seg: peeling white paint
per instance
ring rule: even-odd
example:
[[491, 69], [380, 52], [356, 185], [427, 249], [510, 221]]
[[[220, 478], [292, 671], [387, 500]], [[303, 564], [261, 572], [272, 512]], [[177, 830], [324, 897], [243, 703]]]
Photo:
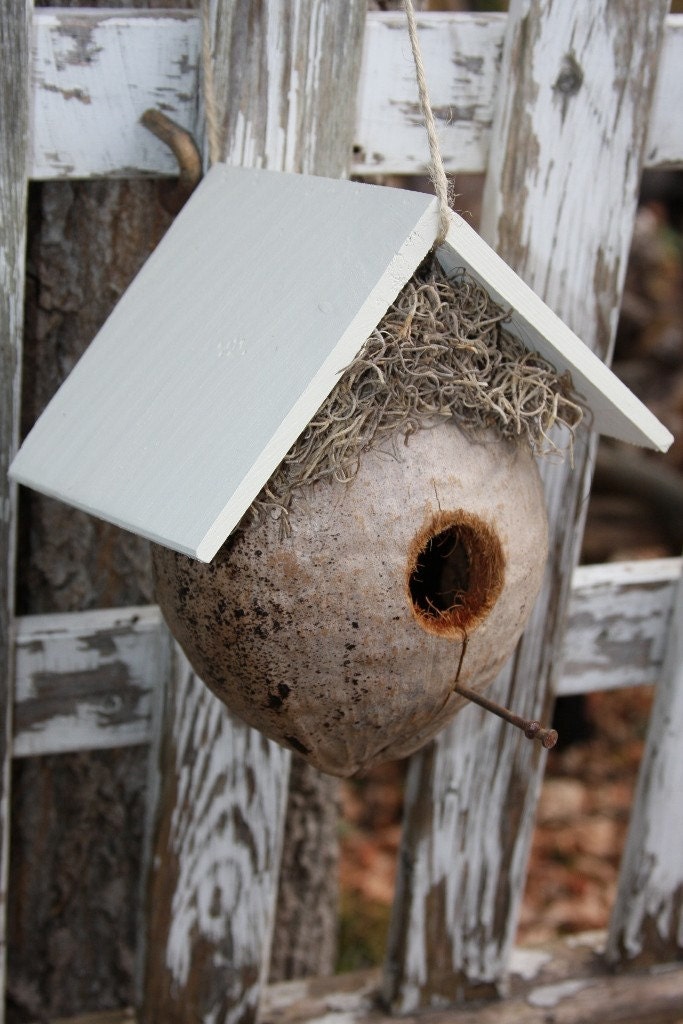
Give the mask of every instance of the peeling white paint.
[[[177, 163], [168, 148], [138, 123], [146, 108], [159, 108], [183, 127], [196, 132], [195, 101], [198, 85], [199, 22], [187, 12], [175, 12], [171, 17], [159, 12], [127, 12], [125, 17], [99, 11], [84, 20], [77, 11], [35, 10], [32, 54], [33, 78], [32, 129], [32, 178], [92, 176], [122, 172], [134, 167], [138, 172], [177, 173]], [[87, 39], [87, 57], [74, 57], [75, 38]]]
[[606, 934], [605, 930], [594, 930], [592, 931], [583, 932], [567, 937], [565, 940], [567, 946], [571, 949], [586, 947], [591, 949], [598, 955], [602, 954], [605, 948]]
[[[248, 1005], [255, 1006], [261, 986], [259, 977], [245, 987], [243, 971], [251, 972], [254, 964], [267, 964], [289, 772], [290, 754], [235, 720], [198, 680], [178, 648], [175, 695], [177, 797], [172, 815], [168, 854], [178, 869], [164, 959], [175, 984], [182, 988], [188, 980], [198, 949], [212, 948], [211, 958], [225, 959], [224, 950], [230, 950], [229, 970], [226, 961], [226, 987], [234, 989], [230, 1011], [221, 1021], [237, 1021]], [[212, 1021], [211, 1010], [203, 1019]]]
[[[505, 15], [479, 16], [435, 13], [418, 15], [418, 32], [423, 53], [431, 101], [438, 123], [440, 147], [448, 170], [481, 171], [486, 166], [495, 99], [495, 81], [505, 29]], [[429, 163], [428, 145], [419, 106], [413, 61], [402, 14], [368, 16], [365, 37], [356, 136], [357, 153], [353, 169], [358, 174], [388, 173], [424, 174]]]
[[356, 1024], [357, 1020], [357, 1012], [350, 1011], [346, 1012], [329, 1012], [322, 1015], [310, 1019], [306, 1024]]
[[608, 942], [608, 957], [613, 960], [620, 959], [622, 947], [627, 957], [637, 955], [643, 950], [647, 931], [654, 926], [664, 946], [669, 948], [672, 960], [679, 957], [683, 944], [683, 808], [683, 759], [680, 752], [683, 723], [683, 576], [679, 584], [667, 646], [667, 653], [651, 716], [646, 747], [641, 767]]
[[[168, 149], [137, 123], [143, 109], [160, 106], [182, 125], [197, 131], [199, 22], [193, 11], [137, 11], [113, 16], [86, 10], [56, 13], [40, 7], [34, 11], [32, 179], [149, 173], [172, 174], [176, 168]], [[419, 14], [419, 24], [434, 27], [420, 32], [432, 101], [438, 116], [442, 152], [448, 172], [483, 172], [486, 167], [506, 16], [441, 13]], [[423, 124], [417, 112], [414, 72], [401, 16], [369, 13], [367, 17], [355, 136], [356, 150], [352, 170], [356, 174], [424, 173], [429, 160]], [[662, 63], [662, 87], [658, 92], [649, 131], [646, 157], [650, 166], [678, 164], [683, 158], [683, 124], [677, 114], [683, 104], [683, 80], [677, 72], [683, 61], [683, 15], [671, 15]], [[65, 61], [70, 45], [61, 27], [73, 23], [92, 33], [91, 61], [79, 64]], [[292, 169], [292, 142], [282, 125], [270, 135], [279, 163], [269, 158], [268, 166]], [[232, 153], [243, 154], [245, 166], [263, 166], [245, 132], [239, 132]], [[302, 115], [300, 101], [289, 108], [289, 125]], [[305, 65], [315, 81], [321, 70], [313, 58]], [[90, 96], [90, 104], [75, 102], [67, 97], [76, 93]]]
[[[567, 621], [567, 635], [563, 649], [563, 672], [559, 690], [562, 695], [591, 692], [616, 686], [642, 685], [646, 682], [655, 682], [660, 675], [666, 646], [667, 630], [680, 569], [679, 559], [653, 559], [646, 562], [613, 563], [608, 566], [581, 566], [575, 571]], [[644, 585], [638, 585], [641, 572]], [[626, 594], [633, 594], [634, 600], [629, 600]]]

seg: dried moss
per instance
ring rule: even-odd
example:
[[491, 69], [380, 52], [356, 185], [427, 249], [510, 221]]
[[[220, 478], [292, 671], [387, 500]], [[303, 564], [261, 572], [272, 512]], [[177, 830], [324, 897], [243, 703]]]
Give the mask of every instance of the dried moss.
[[252, 515], [280, 512], [285, 526], [293, 495], [303, 487], [326, 480], [350, 482], [357, 473], [363, 454], [388, 443], [397, 454], [396, 440], [449, 418], [465, 429], [477, 431], [494, 426], [502, 438], [527, 443], [535, 455], [562, 454], [556, 427], [562, 427], [563, 445], [571, 450], [574, 432], [584, 415], [568, 374], [561, 375], [537, 353], [529, 351], [506, 327], [510, 314], [495, 303], [484, 288], [463, 270], [448, 278], [435, 259], [424, 264], [403, 289], [252, 505]]

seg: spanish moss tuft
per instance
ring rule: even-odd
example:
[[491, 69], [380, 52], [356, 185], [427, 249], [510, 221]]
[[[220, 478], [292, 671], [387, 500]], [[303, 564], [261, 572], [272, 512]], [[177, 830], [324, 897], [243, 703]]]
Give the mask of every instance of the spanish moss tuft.
[[302, 488], [322, 481], [350, 482], [356, 476], [363, 454], [388, 443], [398, 455], [396, 440], [449, 418], [462, 428], [474, 432], [494, 427], [503, 439], [527, 444], [536, 456], [561, 455], [564, 449], [572, 450], [574, 434], [584, 414], [568, 373], [561, 375], [537, 353], [527, 350], [520, 340], [504, 328], [510, 314], [495, 303], [484, 288], [463, 270], [448, 278], [434, 259], [407, 283], [308, 426], [294, 444], [250, 508], [251, 515], [281, 514], [283, 529], [288, 530], [288, 514], [293, 495]]

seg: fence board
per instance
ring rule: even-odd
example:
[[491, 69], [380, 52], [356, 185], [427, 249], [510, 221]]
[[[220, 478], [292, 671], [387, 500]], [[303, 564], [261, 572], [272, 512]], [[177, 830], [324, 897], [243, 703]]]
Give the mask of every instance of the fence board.
[[[235, 720], [194, 675], [177, 650], [175, 680], [167, 695], [167, 711], [160, 749], [161, 774], [151, 883], [143, 1014], [144, 1021], [170, 1023], [209, 1019], [217, 1024], [240, 1024], [255, 1019], [261, 986], [268, 967], [290, 762], [290, 754]], [[215, 61], [215, 93], [221, 158], [234, 165], [255, 166], [265, 163], [278, 170], [315, 172], [336, 177], [343, 173], [350, 146], [365, 5], [359, 0], [340, 5], [332, 1], [298, 0], [294, 5], [268, 0], [238, 5], [221, 0], [212, 6], [212, 42]]]
[[641, 561], [577, 567], [573, 575], [557, 695], [565, 696], [656, 682], [661, 672], [678, 578], [680, 559], [653, 559]]
[[[451, 171], [480, 172], [486, 168], [495, 102], [495, 92], [505, 31], [506, 16], [501, 14], [476, 15], [445, 13], [417, 14], [418, 31], [428, 78], [430, 98], [439, 134], [441, 151], [446, 168]], [[369, 14], [366, 23], [354, 150], [354, 173], [368, 175], [381, 173], [424, 174], [429, 158], [423, 119], [415, 89], [414, 68], [407, 39], [405, 16], [400, 14]]]
[[[603, 935], [592, 933], [537, 947], [515, 949], [512, 959], [509, 992], [505, 999], [482, 1005], [433, 1010], [401, 1018], [404, 1024], [583, 1024], [598, 1021], [608, 1024], [679, 1024], [683, 994], [683, 966], [671, 965], [668, 970], [644, 970], [628, 975], [614, 975], [605, 964], [601, 948]], [[389, 1024], [397, 1020], [377, 1006], [378, 972], [367, 971], [326, 979], [306, 979], [269, 987], [264, 997], [264, 1019], [271, 1024]]]
[[[16, 693], [13, 757], [19, 757], [147, 743], [152, 739], [152, 702], [155, 689], [161, 685], [165, 626], [158, 607], [119, 608], [68, 614], [27, 616], [16, 619]], [[563, 671], [558, 686], [558, 696], [656, 683], [661, 672], [665, 641], [682, 564], [679, 558], [579, 567], [574, 574], [567, 623]], [[49, 694], [41, 693], [40, 683], [49, 679]], [[52, 701], [58, 688], [62, 695], [57, 705]]]
[[180, 650], [176, 648], [161, 749], [156, 832], [146, 931], [147, 953], [142, 1020], [152, 1022], [214, 1021], [218, 1024], [254, 1019], [267, 967], [289, 774], [289, 753], [233, 719], [196, 677]]
[[98, 748], [102, 749], [146, 743], [151, 739], [153, 694], [161, 685], [163, 631], [161, 614], [156, 606], [68, 614], [31, 616], [18, 619], [16, 646], [16, 699], [14, 719], [14, 757], [24, 757]]
[[[505, 259], [599, 355], [606, 357], [616, 324], [640, 177], [640, 167], [667, 5], [665, 0], [583, 0], [570, 5], [547, 4], [541, 0], [516, 0], [510, 5], [500, 99], [484, 202], [484, 234]], [[391, 929], [385, 992], [393, 1008], [402, 1013], [496, 990], [503, 977], [516, 926], [543, 767], [542, 751], [492, 717], [469, 708], [430, 747], [416, 756], [409, 772], [398, 892]], [[493, 696], [526, 717], [541, 718], [548, 712], [559, 663], [571, 572], [578, 556], [590, 469], [590, 447], [577, 452], [576, 467], [543, 467], [551, 529], [549, 566], [539, 599], [513, 663], [492, 688]], [[638, 74], [635, 89], [624, 67]]]
[[613, 960], [640, 958], [649, 963], [679, 960], [683, 957], [683, 779], [683, 759], [680, 752], [683, 733], [683, 576], [677, 590], [665, 663], [649, 725], [646, 747], [642, 763], [610, 928], [608, 954]]
[[[33, 113], [32, 178], [118, 176], [175, 173], [174, 164], [166, 148], [139, 125], [139, 117], [147, 107], [158, 107], [194, 133], [197, 129], [197, 103], [199, 24], [194, 12], [169, 10], [112, 12], [93, 10], [37, 9], [33, 17], [34, 34], [32, 55]], [[506, 15], [435, 13], [418, 15], [422, 45], [447, 171], [482, 171], [486, 170], [494, 105], [499, 83], [499, 56], [505, 29]], [[352, 171], [356, 174], [423, 173], [429, 157], [423, 127], [417, 110], [412, 64], [402, 15], [371, 13], [367, 14]], [[645, 165], [658, 168], [683, 163], [683, 124], [677, 113], [683, 105], [683, 15], [669, 16], [660, 69], [660, 84], [651, 115]]]
[[[13, 690], [13, 634], [16, 519], [16, 489], [8, 482], [7, 469], [17, 447], [19, 424], [19, 397], [25, 266], [29, 90], [28, 61], [30, 5], [21, 0], [4, 0], [0, 5], [0, 181], [0, 995], [4, 994], [6, 971], [6, 915], [9, 848], [9, 795], [11, 771]], [[4, 1002], [0, 1003], [0, 1021], [4, 1020]]]
[[158, 108], [194, 134], [197, 129], [199, 22], [195, 11], [181, 10], [83, 10], [36, 9], [33, 16], [32, 65], [32, 177], [38, 179], [105, 176], [113, 173], [125, 177], [148, 174], [177, 174], [177, 163], [170, 150], [138, 122], [145, 108]]

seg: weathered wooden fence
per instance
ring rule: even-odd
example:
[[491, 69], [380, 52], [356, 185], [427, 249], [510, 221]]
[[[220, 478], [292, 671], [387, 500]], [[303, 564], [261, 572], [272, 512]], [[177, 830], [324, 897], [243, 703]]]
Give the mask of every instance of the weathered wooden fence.
[[[137, 123], [145, 108], [160, 106], [201, 138], [198, 79], [200, 26], [193, 11], [33, 10], [20, 0], [2, 0], [0, 19], [0, 489], [0, 673], [3, 677], [0, 881], [6, 887], [11, 758], [140, 743], [150, 748], [150, 887], [140, 934], [140, 1015], [147, 1021], [251, 1021], [258, 1007], [268, 955], [290, 755], [234, 722], [195, 678], [152, 607], [16, 618], [13, 607], [17, 505], [5, 471], [18, 440], [27, 179], [173, 174], [169, 153]], [[448, 169], [487, 172], [482, 233], [594, 351], [610, 358], [642, 169], [683, 163], [683, 18], [667, 16], [667, 0], [513, 0], [509, 15], [422, 15], [419, 27]], [[542, 1021], [562, 997], [562, 1019], [628, 1019], [635, 1001], [649, 1000], [644, 1020], [674, 1020], [683, 1000], [683, 971], [612, 978], [572, 956], [521, 960], [512, 947], [544, 761], [542, 752], [471, 707], [410, 765], [398, 887], [382, 988], [387, 1005], [402, 1014], [454, 1005], [464, 998], [498, 994], [512, 967], [510, 1000], [479, 1011], [451, 1011], [450, 1021]], [[657, 698], [604, 964], [638, 965], [679, 961], [683, 952], [683, 773], [678, 749], [683, 733], [680, 564], [678, 560], [576, 569], [595, 441], [585, 438], [570, 467], [543, 467], [551, 527], [550, 559], [541, 598], [517, 653], [494, 687], [497, 696], [528, 716], [546, 716], [555, 694], [658, 681]], [[326, 174], [421, 173], [428, 161], [402, 16], [367, 15], [361, 0], [301, 0], [231, 3], [215, 4], [212, 25], [224, 157], [228, 162]], [[369, 1012], [370, 989], [354, 979], [331, 988], [270, 990], [264, 1003], [267, 1020]], [[522, 976], [534, 977], [532, 994], [523, 994]]]

